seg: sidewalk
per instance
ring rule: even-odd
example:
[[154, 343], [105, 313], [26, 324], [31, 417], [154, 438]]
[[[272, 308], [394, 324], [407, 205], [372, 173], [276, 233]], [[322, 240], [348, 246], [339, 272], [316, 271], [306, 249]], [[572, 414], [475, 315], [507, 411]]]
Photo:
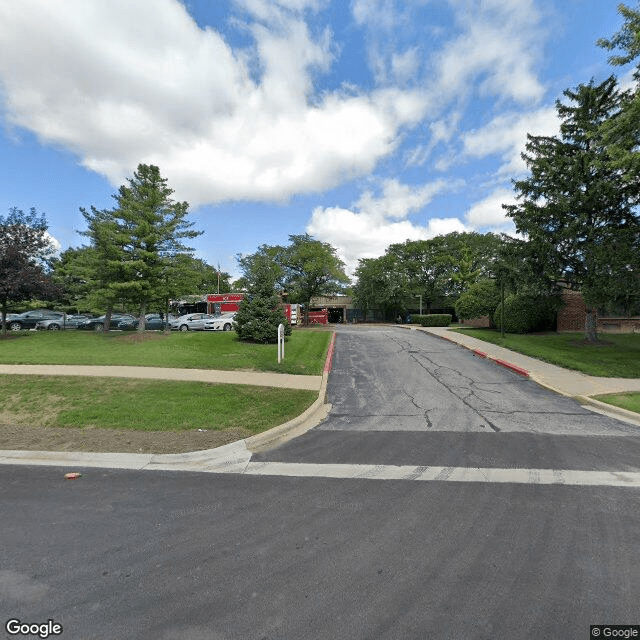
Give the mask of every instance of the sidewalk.
[[231, 371], [129, 366], [96, 366], [74, 365], [16, 365], [0, 364], [0, 374], [26, 375], [37, 375], [134, 378], [141, 379], [196, 381], [220, 384], [238, 384], [320, 391], [322, 383], [322, 375], [299, 375], [275, 373], [266, 373], [247, 371]]
[[10, 374], [100, 376], [165, 380], [200, 381], [223, 384], [240, 384], [309, 390], [318, 391], [318, 398], [304, 413], [286, 423], [245, 439], [212, 449], [176, 454], [107, 453], [0, 450], [0, 464], [17, 465], [40, 465], [73, 468], [93, 467], [150, 470], [243, 473], [253, 453], [274, 447], [309, 430], [326, 418], [331, 406], [325, 402], [328, 377], [332, 362], [335, 338], [334, 332], [329, 348], [322, 375], [315, 376], [254, 372], [120, 366], [28, 365], [12, 365], [0, 364], [0, 374]]
[[596, 410], [628, 419], [640, 424], [640, 414], [629, 411], [595, 400], [591, 396], [611, 393], [640, 392], [640, 379], [596, 377], [550, 364], [542, 361], [478, 339], [466, 334], [456, 332], [447, 327], [422, 328], [417, 326], [416, 330], [423, 331], [457, 344], [476, 353], [480, 357], [485, 357], [526, 376], [542, 386], [562, 395], [572, 397]]

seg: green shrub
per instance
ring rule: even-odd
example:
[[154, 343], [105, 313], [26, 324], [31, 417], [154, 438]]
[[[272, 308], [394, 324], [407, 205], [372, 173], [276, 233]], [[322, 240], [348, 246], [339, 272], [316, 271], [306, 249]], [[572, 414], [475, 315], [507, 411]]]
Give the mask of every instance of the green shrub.
[[257, 296], [250, 298], [244, 298], [234, 318], [234, 327], [240, 340], [259, 343], [277, 343], [277, 332], [279, 324], [283, 324], [285, 329], [285, 335], [291, 335], [291, 328], [282, 309], [277, 306], [277, 297], [263, 297]]
[[411, 324], [420, 325], [421, 325], [422, 321], [422, 319], [428, 317], [425, 315], [415, 314], [411, 314]]
[[461, 295], [455, 303], [455, 308], [457, 316], [461, 319], [468, 319], [477, 318], [485, 316], [492, 316], [496, 308], [500, 302], [500, 293], [498, 288], [493, 280], [481, 280], [471, 285], [466, 292]]
[[[505, 298], [504, 308], [504, 331], [510, 333], [530, 333], [536, 331], [548, 330], [552, 327], [557, 307], [556, 301], [554, 297], [539, 295], [512, 294]], [[497, 327], [501, 328], [503, 314], [502, 305], [499, 304], [494, 314], [494, 320]]]
[[445, 327], [450, 326], [452, 318], [452, 314], [431, 314], [421, 316], [420, 324], [424, 327]]

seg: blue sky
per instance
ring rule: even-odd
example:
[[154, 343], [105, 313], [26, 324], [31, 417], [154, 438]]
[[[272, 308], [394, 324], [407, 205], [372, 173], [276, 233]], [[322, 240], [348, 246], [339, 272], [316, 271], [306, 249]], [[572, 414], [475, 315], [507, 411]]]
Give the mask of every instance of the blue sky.
[[553, 105], [564, 89], [611, 75], [606, 53], [594, 41], [617, 32], [622, 23], [613, 0], [165, 0], [22, 0], [0, 4], [0, 210], [35, 207], [46, 214], [52, 235], [62, 248], [82, 245], [80, 207], [112, 208], [112, 196], [140, 162], [158, 165], [179, 199], [190, 202], [191, 219], [204, 234], [194, 243], [198, 257], [237, 275], [236, 255], [254, 252], [260, 244], [287, 244], [289, 234], [308, 233], [335, 246], [351, 272], [360, 258], [380, 256], [389, 244], [456, 231], [513, 231], [500, 206], [513, 200], [511, 181], [526, 172], [520, 157], [528, 133], [551, 136], [559, 130]]

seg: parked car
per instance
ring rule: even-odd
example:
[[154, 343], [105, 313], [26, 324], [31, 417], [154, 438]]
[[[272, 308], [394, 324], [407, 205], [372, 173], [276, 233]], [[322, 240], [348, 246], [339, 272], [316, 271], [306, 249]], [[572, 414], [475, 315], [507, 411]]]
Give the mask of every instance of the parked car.
[[[164, 330], [168, 323], [158, 314], [147, 314], [145, 317], [145, 330]], [[134, 318], [132, 319], [120, 320], [115, 328], [122, 330], [136, 330], [139, 325], [139, 318]]]
[[235, 312], [228, 312], [214, 317], [213, 321], [207, 324], [207, 329], [212, 330], [216, 330], [229, 331], [232, 329], [233, 323], [235, 316]]
[[51, 318], [39, 321], [35, 327], [38, 330], [50, 330], [73, 329], [77, 329], [81, 325], [91, 319], [91, 316], [83, 315], [67, 315], [60, 318]]
[[195, 330], [203, 330], [212, 329], [212, 325], [217, 316], [203, 313], [191, 313], [180, 317], [171, 321], [170, 326], [172, 330], [188, 331]]
[[[85, 330], [93, 330], [97, 332], [101, 332], [104, 331], [104, 323], [107, 315], [103, 315], [96, 318], [92, 318], [83, 323], [78, 325], [78, 329]], [[110, 326], [115, 329], [121, 320], [130, 320], [134, 322], [135, 318], [129, 314], [112, 314]]]
[[11, 319], [7, 319], [7, 326], [12, 331], [18, 331], [26, 329], [33, 329], [38, 322], [48, 319], [54, 319], [61, 321], [65, 315], [63, 312], [49, 311], [51, 310], [37, 310], [25, 312], [20, 314], [16, 314]]

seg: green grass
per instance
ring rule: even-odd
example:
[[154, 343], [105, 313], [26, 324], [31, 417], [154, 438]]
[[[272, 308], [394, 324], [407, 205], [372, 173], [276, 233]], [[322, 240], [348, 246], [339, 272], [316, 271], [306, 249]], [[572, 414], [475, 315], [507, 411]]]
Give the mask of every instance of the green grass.
[[597, 400], [634, 412], [640, 413], [640, 392], [629, 392], [631, 393], [610, 394], [595, 396]]
[[149, 331], [142, 336], [135, 333], [112, 332], [106, 335], [80, 331], [50, 332], [23, 332], [0, 339], [0, 363], [14, 364], [120, 365], [231, 370], [273, 371], [293, 374], [320, 375], [322, 371], [331, 333], [325, 332], [296, 329], [285, 343], [285, 357], [282, 363], [277, 364], [277, 345], [248, 344], [239, 341], [235, 332], [174, 332], [168, 335]]
[[20, 426], [87, 427], [142, 430], [147, 431], [175, 431], [195, 429], [223, 430], [238, 427], [258, 433], [283, 423], [303, 413], [318, 397], [317, 392], [310, 391], [236, 385], [218, 385], [195, 382], [158, 381], [62, 376], [6, 376], [0, 376], [0, 421]]
[[584, 333], [506, 334], [503, 340], [499, 331], [486, 329], [455, 329], [471, 336], [565, 368], [577, 370], [593, 376], [630, 378], [640, 378], [640, 334], [600, 334], [601, 344], [591, 345], [584, 343]]

